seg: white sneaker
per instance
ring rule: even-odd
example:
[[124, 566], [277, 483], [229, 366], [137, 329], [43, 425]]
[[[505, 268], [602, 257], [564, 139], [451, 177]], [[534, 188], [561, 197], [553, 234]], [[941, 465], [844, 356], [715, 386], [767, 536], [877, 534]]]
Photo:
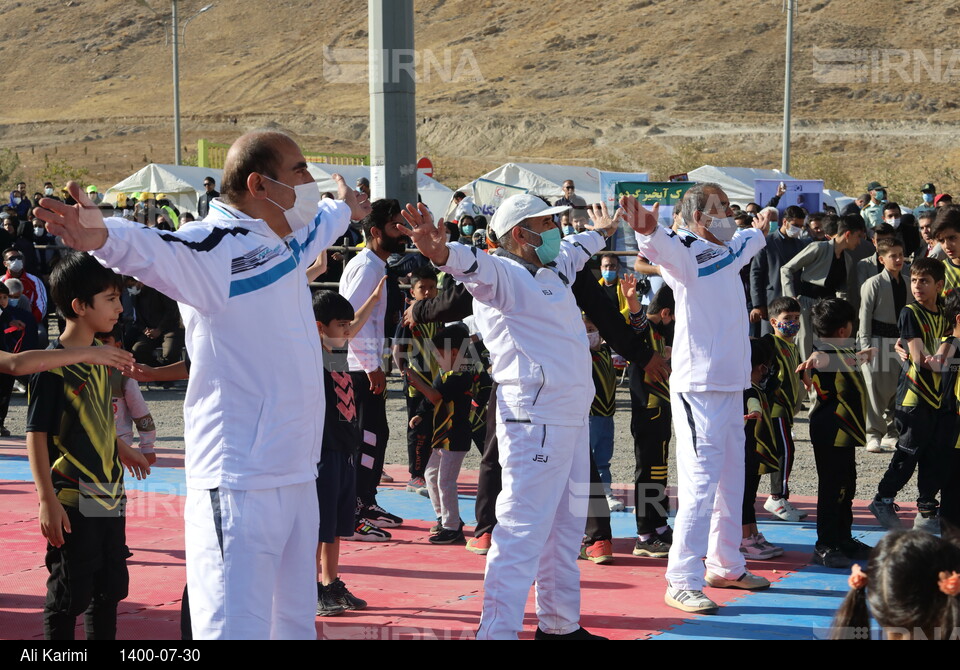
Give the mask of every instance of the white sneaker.
[[797, 522], [801, 521], [800, 514], [796, 509], [789, 506], [785, 498], [774, 499], [771, 495], [764, 504], [764, 509], [772, 514], [777, 518], [784, 521]]
[[707, 614], [713, 614], [717, 612], [719, 607], [716, 603], [711, 600], [700, 590], [689, 590], [679, 589], [668, 586], [664, 598], [664, 602], [669, 606], [688, 613]]
[[623, 503], [612, 494], [606, 494], [606, 498], [610, 512], [617, 512], [624, 511], [625, 508]]
[[898, 436], [886, 436], [880, 440], [880, 442], [882, 447], [890, 451], [895, 451], [898, 443]]
[[807, 519], [808, 513], [802, 511], [793, 506], [791, 502], [787, 499], [783, 498], [781, 501], [788, 510], [796, 514], [800, 520]]
[[742, 538], [740, 546], [740, 551], [747, 559], [756, 560], [769, 560], [777, 555], [773, 550], [774, 548], [765, 546], [759, 539], [760, 535], [753, 535], [747, 538]]
[[773, 544], [766, 540], [762, 533], [758, 533], [755, 537], [760, 545], [766, 548], [770, 551], [774, 552], [772, 557], [778, 557], [784, 554], [784, 549]]
[[894, 443], [893, 447], [886, 447], [881, 440], [875, 437], [870, 437], [867, 441], [866, 450], [871, 453], [889, 453], [895, 450], [896, 443]]
[[767, 588], [771, 585], [767, 579], [753, 574], [747, 571], [737, 579], [730, 579], [724, 578], [707, 571], [705, 577], [707, 584], [716, 588], [733, 588], [747, 590], [758, 590]]

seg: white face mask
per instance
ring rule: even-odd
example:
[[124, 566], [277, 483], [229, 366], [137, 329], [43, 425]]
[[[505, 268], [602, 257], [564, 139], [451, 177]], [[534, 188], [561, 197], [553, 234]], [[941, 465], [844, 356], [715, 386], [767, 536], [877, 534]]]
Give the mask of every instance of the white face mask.
[[293, 187], [263, 175], [264, 178], [295, 191], [295, 204], [289, 209], [284, 209], [276, 202], [268, 198], [267, 200], [278, 207], [283, 211], [288, 224], [293, 232], [305, 228], [317, 218], [320, 196], [319, 186], [315, 181]]
[[787, 226], [785, 234], [789, 237], [795, 239], [800, 238], [802, 231], [800, 227], [795, 226]]
[[141, 292], [141, 288], [136, 286], [132, 286], [127, 288], [127, 290], [128, 294], [132, 297], [138, 296]]
[[888, 224], [893, 226], [895, 230], [900, 227], [901, 223], [901, 219], [899, 218], [895, 218], [887, 221]]
[[737, 230], [736, 222], [734, 218], [730, 217], [724, 217], [722, 218], [714, 217], [704, 214], [703, 216], [712, 220], [707, 230], [721, 242], [728, 242], [732, 240]]
[[7, 266], [11, 272], [16, 273], [20, 273], [23, 269], [23, 261], [18, 259], [19, 260], [7, 261]]
[[598, 331], [590, 331], [592, 332], [587, 332], [589, 347], [594, 350], [599, 349], [601, 342], [600, 335]]
[[23, 200], [19, 197], [15, 197], [14, 196], [13, 201], [15, 205], [19, 205], [22, 201]]
[[45, 234], [45, 229], [42, 227], [34, 227], [34, 231], [35, 237], [41, 237]]
[[54, 190], [55, 189], [47, 187], [44, 192], [46, 196], [53, 196], [54, 194]]

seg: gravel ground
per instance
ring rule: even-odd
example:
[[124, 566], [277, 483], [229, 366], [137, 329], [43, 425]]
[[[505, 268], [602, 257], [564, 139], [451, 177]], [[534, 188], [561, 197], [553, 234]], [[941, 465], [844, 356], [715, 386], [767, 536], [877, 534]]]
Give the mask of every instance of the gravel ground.
[[[158, 428], [158, 447], [183, 449], [183, 411], [184, 389], [166, 390], [144, 385], [144, 397], [150, 407]], [[629, 427], [630, 411], [629, 394], [625, 386], [620, 386], [617, 396], [617, 412], [615, 416], [616, 443], [612, 466], [612, 475], [614, 483], [633, 483], [634, 458]], [[816, 496], [817, 479], [813, 453], [809, 442], [808, 423], [804, 412], [797, 420], [794, 430], [796, 442], [796, 460], [791, 482], [791, 493], [803, 496]], [[406, 409], [401, 393], [399, 376], [389, 376], [388, 416], [391, 433], [386, 461], [390, 464], [406, 464], [406, 448], [405, 439]], [[857, 497], [864, 500], [871, 497], [890, 459], [890, 454], [873, 454], [858, 448], [857, 453], [858, 485]], [[15, 395], [12, 401], [6, 426], [16, 435], [23, 435], [26, 419], [26, 401], [24, 395]], [[464, 469], [475, 469], [479, 468], [479, 453], [473, 449], [464, 461]], [[911, 481], [900, 497], [904, 501], [915, 500], [916, 494], [915, 479]], [[669, 484], [676, 485], [675, 463], [671, 458]], [[760, 486], [760, 495], [768, 492], [768, 481], [765, 477]]]

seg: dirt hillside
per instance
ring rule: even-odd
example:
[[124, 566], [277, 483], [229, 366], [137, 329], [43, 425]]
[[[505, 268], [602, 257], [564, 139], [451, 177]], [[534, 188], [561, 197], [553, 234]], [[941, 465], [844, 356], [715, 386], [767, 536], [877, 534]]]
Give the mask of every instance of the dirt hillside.
[[[574, 162], [616, 169], [646, 169], [660, 177], [705, 163], [779, 167], [786, 18], [780, 0], [599, 0], [589, 4], [560, 0], [527, 4], [502, 0], [416, 0], [418, 142], [420, 152], [434, 158], [440, 180], [454, 187], [507, 160]], [[795, 22], [793, 174], [827, 179], [829, 186], [852, 192], [873, 178], [889, 182], [895, 196], [912, 202], [921, 183], [932, 180], [943, 190], [960, 188], [955, 168], [960, 157], [959, 109], [953, 92], [960, 77], [960, 57], [942, 37], [958, 34], [960, 3], [953, 0], [800, 0]], [[0, 47], [5, 93], [0, 112], [0, 148], [16, 152], [16, 164], [0, 171], [3, 186], [20, 177], [38, 179], [46, 160], [89, 169], [88, 181], [108, 186], [148, 162], [173, 161], [171, 57], [167, 0], [147, 0], [161, 15], [131, 0], [5, 0], [0, 6], [5, 35]], [[185, 156], [193, 154], [198, 137], [227, 142], [249, 127], [276, 126], [294, 133], [308, 150], [366, 154], [368, 139], [368, 91], [363, 60], [367, 46], [367, 4], [318, 0], [218, 0], [212, 10], [189, 21], [181, 54], [181, 107]], [[181, 26], [209, 0], [179, 0]]]

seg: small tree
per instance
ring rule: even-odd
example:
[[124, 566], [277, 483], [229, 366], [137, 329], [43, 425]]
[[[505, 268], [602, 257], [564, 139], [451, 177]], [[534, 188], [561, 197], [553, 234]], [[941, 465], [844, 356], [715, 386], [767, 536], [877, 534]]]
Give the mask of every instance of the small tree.
[[56, 186], [63, 187], [71, 180], [80, 183], [81, 186], [86, 186], [85, 178], [89, 173], [89, 169], [76, 167], [69, 165], [64, 159], [57, 159], [51, 160], [49, 156], [45, 154], [44, 159], [44, 167], [39, 170], [36, 175], [38, 181], [42, 183], [48, 181], [52, 183]]

